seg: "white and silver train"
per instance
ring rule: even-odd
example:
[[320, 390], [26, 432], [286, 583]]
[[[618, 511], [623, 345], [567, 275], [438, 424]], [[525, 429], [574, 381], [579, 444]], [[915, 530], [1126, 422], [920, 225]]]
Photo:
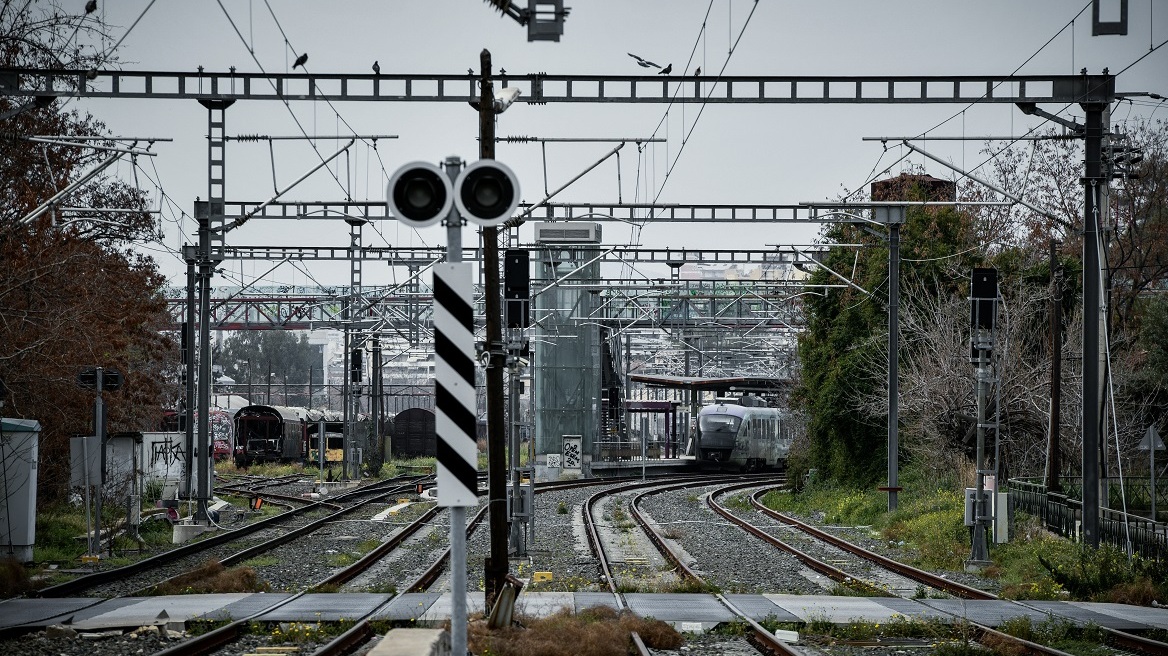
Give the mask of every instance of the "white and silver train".
[[740, 399], [720, 399], [714, 404], [703, 406], [698, 413], [696, 440], [691, 453], [698, 461], [748, 471], [767, 469], [785, 470], [791, 438], [784, 411], [774, 408], [762, 407], [761, 400], [753, 396]]

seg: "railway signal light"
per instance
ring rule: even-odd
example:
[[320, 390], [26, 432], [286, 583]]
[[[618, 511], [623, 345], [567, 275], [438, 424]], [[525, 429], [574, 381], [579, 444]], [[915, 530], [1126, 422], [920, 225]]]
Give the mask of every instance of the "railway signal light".
[[447, 175], [438, 166], [425, 162], [411, 162], [399, 168], [390, 179], [387, 188], [387, 203], [392, 216], [414, 227], [426, 227], [436, 224], [448, 216], [452, 207], [456, 207], [463, 218], [483, 226], [497, 226], [507, 220], [519, 204], [519, 183], [511, 169], [495, 160], [486, 159], [469, 164], [452, 184]]
[[435, 165], [425, 162], [415, 161], [402, 166], [392, 175], [387, 187], [387, 201], [390, 211], [394, 217], [415, 227], [424, 227], [436, 224], [448, 215], [453, 203], [453, 195], [451, 183], [445, 172]]
[[455, 205], [464, 218], [485, 227], [497, 226], [507, 220], [518, 206], [519, 198], [519, 185], [516, 177], [509, 167], [493, 159], [480, 159], [466, 167], [455, 182]]

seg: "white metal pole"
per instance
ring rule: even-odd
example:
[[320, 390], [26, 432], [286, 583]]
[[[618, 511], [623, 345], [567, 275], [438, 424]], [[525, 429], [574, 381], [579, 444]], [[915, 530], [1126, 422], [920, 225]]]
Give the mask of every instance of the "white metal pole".
[[[450, 523], [451, 583], [451, 655], [460, 656], [467, 654], [467, 590], [466, 517], [465, 507], [453, 506], [449, 508]], [[456, 209], [452, 209], [446, 220], [447, 232], [447, 261], [453, 263], [462, 261], [461, 218]], [[453, 183], [463, 166], [460, 158], [452, 156], [445, 159], [444, 168]]]
[[461, 656], [467, 653], [467, 574], [466, 533], [465, 529], [466, 517], [466, 507], [456, 506], [450, 508], [451, 580], [451, 654]]

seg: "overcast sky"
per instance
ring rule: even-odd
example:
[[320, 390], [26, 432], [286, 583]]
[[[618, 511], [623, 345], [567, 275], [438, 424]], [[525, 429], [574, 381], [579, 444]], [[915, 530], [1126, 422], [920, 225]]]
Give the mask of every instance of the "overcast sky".
[[[1121, 71], [1116, 90], [1168, 94], [1168, 46], [1127, 67], [1168, 37], [1168, 4], [1154, 0], [1131, 0], [1129, 35], [1093, 37], [1087, 0], [833, 1], [715, 0], [576, 0], [560, 42], [527, 43], [525, 29], [479, 0], [351, 1], [226, 0], [178, 3], [122, 0], [100, 4], [115, 39], [126, 35], [119, 54], [126, 70], [193, 72], [199, 65], [210, 71], [289, 72], [296, 53], [307, 53], [310, 72], [367, 74], [376, 59], [383, 73], [462, 73], [479, 67], [479, 51], [489, 48], [497, 72], [572, 74], [642, 74], [630, 52], [682, 73], [699, 65], [705, 75], [782, 75], [1002, 75]], [[953, 105], [709, 105], [696, 123], [699, 106], [608, 104], [516, 104], [498, 119], [498, 134], [547, 137], [668, 138], [667, 143], [625, 147], [618, 163], [610, 159], [556, 199], [581, 202], [652, 201], [679, 203], [786, 203], [830, 199], [861, 186], [904, 153], [861, 137], [910, 135], [961, 136], [1021, 134], [1038, 122], [1007, 103], [972, 107]], [[356, 147], [331, 175], [322, 171], [283, 197], [288, 200], [384, 199], [385, 180], [400, 165], [411, 160], [439, 161], [450, 154], [477, 160], [477, 115], [463, 103], [294, 103], [240, 101], [227, 111], [227, 134], [299, 135], [293, 115], [310, 135], [391, 134], [400, 138]], [[184, 286], [184, 264], [173, 254], [191, 237], [193, 201], [206, 195], [206, 111], [194, 100], [90, 100], [77, 104], [103, 120], [115, 135], [170, 138], [136, 176], [164, 211], [165, 240], [152, 251], [174, 286]], [[605, 223], [604, 243], [683, 248], [758, 248], [766, 244], [808, 244], [818, 233], [816, 225], [730, 226], [653, 224], [637, 232], [623, 224]], [[320, 161], [307, 142], [278, 142], [271, 153], [267, 144], [230, 143], [227, 153], [227, 199], [263, 201]], [[526, 202], [541, 200], [545, 184], [553, 190], [598, 160], [615, 144], [547, 144], [545, 168], [541, 147], [500, 143], [495, 155], [518, 173]], [[254, 222], [230, 234], [229, 244], [347, 245], [347, 226], [337, 221]], [[440, 226], [416, 231], [389, 221], [366, 228], [367, 245], [440, 245], [446, 238]], [[272, 284], [346, 283], [348, 266], [314, 267], [310, 276], [285, 264], [266, 278]], [[935, 142], [926, 147], [966, 169], [982, 163], [981, 143]], [[1168, 118], [1168, 109], [1152, 101], [1116, 105], [1112, 122], [1138, 117]], [[226, 263], [215, 285], [238, 284], [268, 270], [265, 263]], [[954, 172], [914, 154], [891, 171], [922, 164], [932, 175], [952, 179]], [[401, 274], [366, 266], [365, 284], [388, 284]], [[320, 141], [320, 153], [334, 152], [334, 142]], [[124, 164], [117, 173], [130, 180], [134, 171]], [[464, 243], [475, 238], [468, 226]]]

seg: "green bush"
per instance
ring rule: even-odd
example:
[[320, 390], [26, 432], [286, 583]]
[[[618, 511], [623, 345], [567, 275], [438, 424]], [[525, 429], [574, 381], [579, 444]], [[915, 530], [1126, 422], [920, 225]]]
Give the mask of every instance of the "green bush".
[[1129, 557], [1121, 548], [1105, 544], [1095, 548], [1080, 544], [1069, 550], [1045, 555], [1039, 552], [1037, 559], [1055, 581], [1064, 588], [1076, 599], [1092, 601], [1111, 601], [1118, 590], [1130, 594], [1142, 587], [1148, 590], [1153, 599], [1168, 590], [1168, 577], [1162, 563], [1146, 560], [1136, 554]]

